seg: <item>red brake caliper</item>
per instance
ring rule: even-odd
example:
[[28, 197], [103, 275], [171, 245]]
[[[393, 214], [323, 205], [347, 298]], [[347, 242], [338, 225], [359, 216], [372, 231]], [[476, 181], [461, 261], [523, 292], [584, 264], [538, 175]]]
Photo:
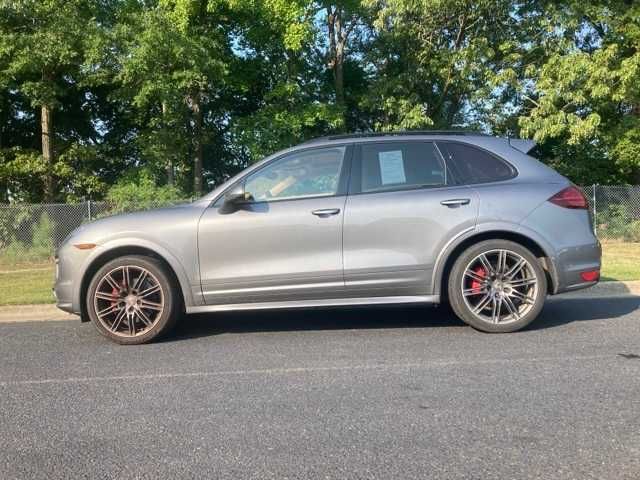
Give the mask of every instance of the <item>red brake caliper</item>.
[[[112, 296], [118, 299], [119, 299], [119, 293], [120, 293], [119, 289], [115, 288], [112, 288]], [[110, 303], [112, 307], [116, 305], [117, 303], [117, 301], [113, 302]], [[122, 283], [122, 287], [125, 288], [125, 283], [123, 279]]]
[[[117, 298], [119, 297], [119, 290], [115, 288], [112, 288], [112, 297]], [[114, 301], [110, 303], [112, 307], [116, 306], [117, 302], [118, 301]]]
[[[481, 287], [482, 285], [480, 281], [473, 279], [471, 283], [471, 287], [474, 294], [476, 294], [480, 293]], [[486, 276], [486, 270], [482, 267], [478, 266], [474, 271], [477, 275], [484, 279]]]

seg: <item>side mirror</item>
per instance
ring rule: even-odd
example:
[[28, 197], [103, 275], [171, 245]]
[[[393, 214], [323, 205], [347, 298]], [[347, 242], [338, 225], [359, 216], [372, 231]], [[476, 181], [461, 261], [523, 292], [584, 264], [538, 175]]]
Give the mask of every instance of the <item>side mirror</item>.
[[249, 201], [253, 198], [250, 193], [245, 192], [244, 186], [241, 182], [240, 184], [236, 185], [229, 191], [225, 195], [224, 200], [224, 204], [231, 205], [238, 205]]

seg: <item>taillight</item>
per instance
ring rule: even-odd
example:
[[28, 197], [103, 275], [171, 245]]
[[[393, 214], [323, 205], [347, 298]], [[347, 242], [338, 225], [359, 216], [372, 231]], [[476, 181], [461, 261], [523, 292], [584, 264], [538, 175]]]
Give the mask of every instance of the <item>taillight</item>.
[[582, 280], [586, 282], [591, 282], [599, 280], [600, 276], [600, 272], [599, 269], [595, 269], [597, 270], [593, 270], [581, 272], [580, 276], [581, 276]]
[[548, 201], [554, 204], [565, 208], [576, 209], [588, 209], [588, 204], [586, 198], [580, 189], [575, 186], [569, 186], [552, 196]]

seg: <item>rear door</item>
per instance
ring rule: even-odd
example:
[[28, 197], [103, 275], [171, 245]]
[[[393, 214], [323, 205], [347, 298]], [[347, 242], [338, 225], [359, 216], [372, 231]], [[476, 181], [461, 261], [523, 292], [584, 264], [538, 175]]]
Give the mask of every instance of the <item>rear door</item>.
[[349, 192], [345, 209], [343, 243], [345, 286], [349, 296], [377, 296], [426, 295], [432, 293], [432, 275], [436, 258], [448, 242], [460, 233], [474, 228], [478, 212], [478, 198], [473, 189], [455, 184], [442, 156], [434, 143], [427, 141], [388, 140], [381, 142], [362, 143], [356, 147]]

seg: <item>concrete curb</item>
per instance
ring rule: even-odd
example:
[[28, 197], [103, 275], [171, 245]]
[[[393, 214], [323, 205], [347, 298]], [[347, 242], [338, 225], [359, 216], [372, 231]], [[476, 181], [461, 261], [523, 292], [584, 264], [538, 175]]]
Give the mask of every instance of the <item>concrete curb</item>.
[[[43, 321], [58, 321], [79, 320], [78, 316], [66, 313], [58, 309], [52, 304], [43, 304], [39, 305], [16, 305], [0, 307], [0, 323], [13, 323]], [[618, 281], [614, 282], [602, 282], [593, 287], [586, 289], [562, 294], [552, 298], [592, 298], [615, 297], [640, 297], [640, 281], [631, 281], [623, 282]]]
[[60, 310], [53, 304], [41, 304], [37, 305], [13, 305], [0, 307], [0, 323], [15, 323], [41, 321], [54, 321], [79, 320], [78, 316], [69, 314]]

